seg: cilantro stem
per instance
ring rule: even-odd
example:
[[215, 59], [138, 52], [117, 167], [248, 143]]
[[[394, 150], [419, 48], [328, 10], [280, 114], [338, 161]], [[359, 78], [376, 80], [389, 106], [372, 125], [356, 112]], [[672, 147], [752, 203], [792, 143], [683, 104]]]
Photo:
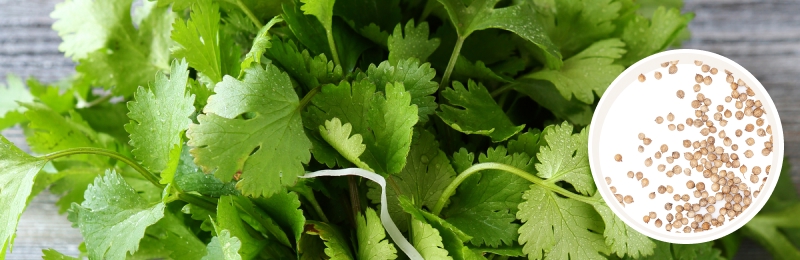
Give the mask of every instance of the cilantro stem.
[[262, 29], [263, 25], [260, 21], [252, 12], [242, 1], [243, 0], [236, 0], [236, 4], [257, 27], [258, 29]]
[[336, 48], [332, 33], [332, 29], [328, 30], [326, 29], [327, 38], [329, 46], [330, 49], [333, 57], [333, 59], [336, 65], [341, 65], [339, 58], [337, 49]]
[[493, 98], [495, 98], [504, 93], [512, 89], [511, 85], [505, 85], [495, 90], [490, 93]]
[[329, 222], [329, 220], [322, 209], [319, 203], [316, 199], [312, 192], [306, 196], [304, 194], [304, 196], [309, 202], [312, 206], [323, 222]]
[[450, 77], [460, 53], [460, 51], [466, 38], [467, 37], [458, 37], [455, 47], [452, 53], [446, 69], [439, 87], [441, 89], [445, 87], [449, 84]]
[[576, 194], [556, 185], [525, 171], [509, 165], [498, 163], [489, 162], [476, 164], [470, 167], [457, 176], [443, 192], [441, 196], [433, 208], [432, 213], [436, 215], [440, 214], [445, 204], [448, 200], [455, 192], [458, 186], [465, 180], [473, 174], [486, 170], [500, 170], [514, 174], [546, 189], [560, 194], [571, 199], [574, 199], [589, 204], [594, 204], [598, 202], [596, 199]]
[[116, 152], [101, 148], [85, 147], [81, 147], [79, 148], [72, 148], [44, 155], [44, 158], [48, 160], [52, 160], [63, 157], [79, 154], [91, 154], [107, 156], [123, 162], [127, 164], [142, 175], [146, 179], [156, 186], [163, 189], [165, 186], [161, 184], [159, 178], [151, 173], [138, 163], [127, 157]]
[[[135, 161], [119, 153], [105, 149], [90, 147], [81, 147], [79, 148], [72, 148], [44, 155], [43, 157], [48, 161], [72, 155], [83, 154], [103, 155], [121, 161], [130, 166], [154, 185], [162, 189], [166, 186], [160, 183], [160, 178], [156, 176]], [[191, 194], [183, 193], [181, 190], [178, 195], [179, 199], [184, 201], [207, 209], [212, 211], [216, 211], [216, 205], [209, 201], [201, 197]]]
[[309, 91], [303, 98], [304, 99], [300, 100], [298, 107], [298, 110], [303, 110], [308, 103], [310, 103], [310, 102], [314, 95], [315, 95], [318, 93], [319, 93], [321, 86], [317, 86]]

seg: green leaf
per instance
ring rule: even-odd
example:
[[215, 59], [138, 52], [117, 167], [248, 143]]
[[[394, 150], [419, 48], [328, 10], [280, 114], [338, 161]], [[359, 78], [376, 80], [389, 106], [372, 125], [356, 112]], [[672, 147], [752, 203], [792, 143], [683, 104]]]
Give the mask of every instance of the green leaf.
[[297, 252], [299, 260], [310, 260], [325, 259], [325, 252], [324, 254], [325, 247], [324, 242], [317, 236], [310, 235], [304, 233], [298, 243], [298, 248]]
[[448, 88], [440, 93], [452, 105], [441, 105], [441, 111], [437, 113], [442, 120], [456, 130], [468, 134], [478, 134], [491, 137], [493, 142], [502, 142], [524, 129], [525, 125], [515, 126], [502, 109], [494, 100], [485, 87], [480, 83], [476, 84], [475, 82], [470, 80], [468, 84], [469, 89], [465, 88], [460, 82], [453, 82], [452, 88]]
[[781, 228], [800, 228], [800, 224], [796, 221], [796, 217], [800, 214], [800, 202], [779, 212], [761, 213], [757, 215], [746, 224], [743, 229], [749, 236], [753, 238], [761, 244], [774, 256], [779, 259], [795, 259], [800, 258], [800, 250], [793, 244], [791, 240], [778, 229]]
[[209, 78], [213, 84], [221, 81], [224, 74], [222, 66], [222, 61], [220, 45], [221, 45], [219, 32], [220, 20], [219, 5], [209, 0], [198, 0], [192, 6], [191, 18], [185, 22], [180, 18], [175, 22], [171, 37], [177, 44], [172, 50], [172, 55], [179, 59], [184, 59], [194, 68]]
[[404, 90], [403, 83], [386, 84], [385, 92], [375, 92], [375, 85], [365, 80], [353, 82], [352, 88], [349, 82], [344, 81], [338, 85], [327, 85], [322, 88], [320, 93], [314, 96], [309, 112], [313, 122], [320, 125], [326, 120], [336, 117], [352, 125], [353, 132], [361, 135], [367, 150], [359, 157], [378, 173], [383, 175], [397, 173], [404, 167], [411, 142], [412, 128], [417, 122], [418, 114], [416, 105], [411, 104], [411, 95]]
[[586, 125], [590, 124], [593, 113], [591, 106], [576, 99], [572, 99], [568, 100], [564, 98], [554, 84], [549, 81], [526, 78], [520, 78], [509, 86], [519, 92], [528, 96], [541, 106], [551, 111], [556, 117], [567, 120], [571, 123], [579, 125]]
[[327, 32], [331, 33], [332, 27], [332, 20], [335, 0], [300, 0], [304, 4], [299, 8], [307, 15], [312, 15], [316, 17], [320, 22]]
[[34, 99], [30, 92], [25, 87], [21, 79], [13, 74], [8, 74], [6, 79], [7, 85], [0, 84], [0, 129], [4, 129], [25, 120], [22, 114], [26, 109], [17, 102], [28, 103], [33, 102]]
[[555, 1], [554, 10], [545, 10], [538, 12], [547, 33], [554, 44], [558, 46], [561, 52], [564, 57], [569, 57], [587, 47], [592, 43], [608, 37], [615, 29], [613, 21], [619, 17], [619, 12], [621, 8], [621, 3], [610, 0], [590, 1], [581, 1], [570, 0], [566, 1]]
[[588, 128], [583, 128], [579, 134], [573, 134], [573, 126], [565, 122], [560, 125], [556, 125], [552, 130], [547, 132], [543, 137], [549, 146], [540, 148], [540, 152], [537, 156], [540, 163], [535, 166], [538, 171], [538, 176], [546, 178], [545, 182], [554, 183], [562, 180], [572, 184], [577, 191], [583, 194], [589, 195], [594, 193], [596, 189], [589, 166], [588, 157]]
[[341, 66], [334, 65], [333, 61], [328, 61], [324, 53], [312, 58], [307, 50], [300, 51], [296, 45], [291, 40], [285, 42], [275, 38], [272, 43], [272, 47], [266, 50], [266, 55], [276, 63], [280, 65], [287, 73], [302, 84], [309, 90], [321, 85], [329, 83], [337, 83], [344, 78]]
[[434, 113], [437, 107], [433, 94], [438, 90], [438, 83], [433, 80], [436, 74], [435, 69], [431, 68], [429, 63], [420, 63], [417, 59], [410, 58], [392, 63], [385, 61], [376, 66], [372, 64], [368, 67], [366, 79], [374, 83], [379, 91], [385, 91], [386, 84], [397, 82], [403, 83], [404, 88], [411, 94], [411, 104], [417, 105], [418, 108], [419, 122], [424, 123], [428, 121], [428, 116]]
[[0, 170], [0, 203], [4, 209], [0, 213], [0, 257], [4, 256], [6, 251], [11, 251], [12, 246], [18, 222], [21, 215], [27, 205], [27, 200], [35, 181], [37, 174], [46, 162], [46, 160], [33, 157], [20, 150], [4, 137], [0, 136]]
[[337, 0], [334, 6], [334, 15], [339, 16], [349, 23], [352, 28], [363, 30], [372, 26], [379, 31], [386, 31], [391, 29], [403, 19], [401, 12], [400, 0], [373, 1], [371, 0]]
[[233, 198], [238, 210], [244, 214], [240, 214], [243, 220], [256, 230], [264, 234], [269, 235], [271, 239], [285, 246], [290, 247], [292, 246], [287, 235], [269, 215], [258, 207], [253, 201], [243, 196], [235, 196]]
[[342, 125], [340, 120], [334, 117], [331, 121], [325, 121], [325, 126], [319, 126], [319, 130], [322, 137], [325, 140], [345, 158], [359, 167], [369, 171], [373, 171], [368, 165], [359, 159], [359, 157], [367, 147], [362, 142], [362, 136], [359, 134], [355, 134], [351, 137], [352, 126], [348, 123]]
[[429, 28], [427, 22], [421, 22], [416, 28], [413, 19], [407, 22], [403, 31], [401, 24], [397, 24], [392, 35], [388, 37], [389, 60], [393, 64], [411, 58], [415, 58], [421, 61], [426, 61], [429, 56], [436, 50], [440, 43], [438, 38], [429, 39]]
[[707, 242], [698, 244], [672, 244], [672, 249], [673, 255], [675, 260], [702, 259], [724, 259], [720, 257], [720, 250], [713, 248], [714, 244], [712, 240], [711, 242]]
[[84, 199], [84, 194], [89, 185], [93, 182], [95, 178], [103, 174], [104, 170], [101, 168], [79, 167], [73, 167], [65, 170], [59, 171], [59, 175], [63, 173], [64, 177], [56, 181], [49, 187], [49, 191], [54, 194], [61, 195], [61, 198], [56, 203], [59, 209], [58, 212], [61, 214], [65, 213], [71, 207], [72, 203], [81, 203]]
[[328, 57], [333, 57], [328, 42], [327, 33], [320, 20], [310, 15], [305, 15], [298, 1], [290, 1], [292, 2], [283, 4], [283, 17], [291, 30], [291, 32], [300, 43], [311, 51], [315, 55], [319, 55], [324, 54]]
[[238, 252], [241, 247], [241, 243], [238, 238], [232, 236], [228, 230], [221, 230], [218, 234], [218, 236], [213, 237], [211, 241], [207, 247], [208, 254], [201, 259], [203, 260], [238, 260], [242, 259]]
[[297, 241], [299, 240], [303, 232], [306, 219], [301, 208], [301, 203], [296, 192], [291, 192], [281, 191], [268, 198], [262, 198], [254, 199], [254, 203], [257, 205], [279, 225]]
[[381, 260], [384, 259], [396, 259], [397, 257], [395, 248], [386, 237], [386, 233], [376, 212], [371, 208], [367, 208], [365, 211], [365, 215], [360, 215], [356, 218], [357, 224], [357, 238], [358, 244], [357, 259]]
[[113, 171], [107, 171], [105, 175], [97, 178], [93, 184], [89, 186], [84, 195], [86, 199], [79, 205], [74, 203], [69, 212], [68, 218], [74, 225], [80, 229], [89, 250], [89, 257], [95, 259], [123, 259], [127, 254], [136, 252], [147, 227], [156, 223], [164, 216], [164, 203], [158, 203], [154, 205], [145, 201], [120, 175]]
[[213, 197], [218, 197], [226, 195], [240, 195], [239, 191], [235, 189], [235, 182], [224, 182], [217, 178], [212, 174], [206, 174], [194, 163], [194, 159], [189, 152], [188, 146], [181, 150], [181, 152], [178, 166], [175, 172], [174, 185], [184, 192], [194, 192]]
[[[210, 97], [208, 104], [204, 109], [204, 114], [197, 117], [199, 124], [191, 125], [187, 133], [190, 138], [188, 145], [195, 147], [191, 151], [195, 158], [195, 162], [203, 167], [206, 172], [214, 171], [215, 176], [224, 181], [231, 180], [236, 172], [241, 172], [241, 179], [237, 185], [245, 195], [259, 195], [268, 196], [279, 191], [282, 186], [292, 185], [298, 176], [304, 175], [303, 164], [309, 163], [311, 143], [304, 133], [300, 113], [300, 103], [288, 76], [273, 65], [268, 65], [266, 70], [259, 66], [247, 70], [243, 82], [227, 76], [216, 88], [216, 94]], [[237, 118], [244, 113], [256, 113], [249, 119]]]
[[[406, 197], [400, 196], [400, 204], [402, 208], [412, 216], [412, 221], [422, 221], [427, 224], [429, 224], [438, 231], [441, 238], [443, 247], [450, 255], [454, 259], [458, 260], [465, 259], [470, 256], [468, 248], [464, 246], [464, 240], [469, 240], [472, 238], [451, 224], [435, 215], [415, 207]], [[412, 235], [413, 237], [415, 231], [412, 229]]]
[[[74, 0], [58, 5], [51, 15], [56, 20], [53, 27], [64, 40], [58, 48], [75, 61], [80, 61], [76, 70], [86, 75], [96, 84], [112, 90], [114, 94], [126, 96], [132, 94], [138, 86], [144, 86], [155, 73], [169, 68], [169, 50], [171, 43], [169, 36], [175, 15], [166, 7], [158, 7], [154, 2], [145, 2], [143, 6], [137, 9], [138, 13], [147, 14], [134, 22], [131, 16], [131, 0], [97, 2], [86, 0]], [[137, 22], [138, 30], [133, 25]]]
[[[54, 152], [70, 148], [83, 147], [109, 148], [114, 146], [113, 141], [108, 137], [97, 133], [83, 120], [79, 114], [74, 111], [70, 111], [67, 118], [63, 116], [44, 105], [39, 103], [22, 104], [27, 108], [25, 115], [30, 122], [29, 127], [33, 133], [28, 135], [26, 140], [30, 146], [32, 151], [39, 153], [47, 153]], [[72, 155], [69, 159], [86, 161], [96, 166], [108, 166], [108, 159], [103, 157], [88, 155]]]
[[[165, 210], [164, 217], [155, 224], [147, 228], [145, 238], [150, 240], [153, 244], [161, 244], [163, 248], [167, 253], [163, 257], [169, 256], [173, 259], [196, 259], [200, 258], [206, 254], [205, 244], [197, 237], [191, 227], [186, 225], [182, 214], [169, 210]], [[140, 246], [145, 243], [145, 239], [143, 239]], [[137, 254], [142, 252], [141, 247]]]
[[650, 20], [639, 15], [635, 15], [625, 26], [620, 37], [622, 41], [626, 44], [628, 51], [619, 62], [623, 65], [630, 65], [652, 54], [665, 50], [674, 40], [679, 34], [680, 30], [686, 27], [693, 15], [681, 15], [680, 10], [672, 8], [668, 9], [662, 6], [655, 10]]
[[656, 246], [651, 239], [631, 228], [626, 224], [615, 214], [611, 210], [605, 202], [600, 196], [598, 192], [593, 196], [598, 202], [592, 205], [602, 218], [605, 224], [605, 229], [603, 233], [605, 238], [605, 242], [616, 255], [620, 257], [627, 255], [635, 259], [644, 256], [652, 255]]
[[494, 7], [500, 0], [475, 0], [468, 3], [461, 0], [439, 0], [446, 10], [451, 22], [456, 29], [459, 37], [466, 39], [472, 32], [491, 28], [495, 28], [510, 31], [541, 48], [550, 58], [548, 59], [561, 60], [561, 55], [557, 48], [546, 34], [540, 21], [536, 19], [537, 15], [531, 3], [523, 2], [496, 9]]
[[240, 76], [244, 73], [245, 69], [250, 68], [252, 63], [261, 64], [261, 58], [264, 54], [265, 50], [272, 47], [270, 40], [272, 38], [269, 34], [269, 30], [276, 24], [281, 22], [284, 20], [279, 16], [274, 17], [265, 25], [258, 31], [249, 52], [245, 56], [241, 64], [241, 69]]
[[43, 255], [42, 258], [44, 260], [78, 260], [78, 258], [67, 256], [59, 252], [54, 249], [46, 249], [42, 250]]
[[415, 218], [411, 220], [411, 244], [417, 249], [424, 259], [454, 259], [448, 255], [448, 251], [444, 247], [441, 237], [438, 230], [434, 228], [429, 224]]
[[523, 250], [527, 255], [529, 259], [555, 258], [560, 259], [604, 259], [606, 255], [610, 253], [608, 248], [604, 242], [602, 235], [598, 233], [603, 228], [603, 224], [592, 206], [576, 200], [564, 198], [535, 184], [523, 195], [524, 202], [520, 204], [517, 216], [523, 223], [519, 230], [519, 242], [524, 245]]
[[480, 60], [474, 63], [462, 55], [460, 55], [456, 63], [453, 71], [454, 79], [461, 80], [467, 80], [472, 79], [489, 81], [500, 82], [512, 82], [512, 79], [496, 74], [492, 69], [488, 68], [484, 62]]
[[626, 44], [618, 39], [607, 39], [609, 40], [598, 41], [578, 54], [566, 60], [561, 68], [557, 70], [546, 69], [523, 76], [526, 78], [544, 80], [550, 81], [556, 88], [565, 100], [571, 100], [573, 95], [578, 100], [587, 104], [592, 104], [594, 101], [594, 93], [598, 96], [602, 96], [605, 90], [610, 84], [625, 68], [620, 65], [612, 64], [615, 59], [619, 59], [626, 51], [622, 48]]
[[[474, 238], [470, 242], [478, 246], [484, 244], [491, 247], [495, 247], [503, 245], [510, 245], [518, 239], [517, 230], [520, 226], [515, 223], [515, 215], [518, 204], [522, 202], [522, 193], [528, 189], [530, 182], [518, 176], [500, 170], [488, 170], [473, 175], [459, 185], [456, 195], [451, 198], [451, 203], [442, 214], [449, 222]], [[530, 168], [531, 157], [525, 154], [508, 154], [502, 145], [495, 148], [489, 148], [486, 154], [479, 157], [480, 163], [495, 162], [513, 166], [522, 169]]]
[[351, 251], [346, 239], [341, 233], [338, 228], [327, 223], [308, 220], [305, 229], [308, 234], [320, 236], [319, 237], [323, 240], [326, 247], [324, 251], [330, 260], [339, 260], [354, 259]]
[[[439, 145], [434, 135], [426, 131], [420, 131], [413, 139], [410, 150], [408, 154], [406, 167], [399, 173], [387, 177], [387, 188], [386, 193], [388, 210], [393, 220], [401, 231], [405, 231], [409, 225], [409, 217], [399, 205], [398, 197], [402, 195], [410, 199], [419, 208], [425, 206], [434, 207], [442, 192], [455, 177], [455, 173], [445, 153], [439, 149]], [[381, 187], [370, 182], [370, 189], [367, 195], [375, 204], [380, 202]]]
[[[357, 64], [361, 59], [361, 54], [368, 49], [374, 46], [369, 39], [362, 37], [359, 33], [355, 31], [339, 18], [333, 21], [333, 40], [336, 44], [337, 52], [339, 59], [339, 65], [341, 65], [344, 71], [350, 72], [354, 70]], [[361, 61], [361, 63], [366, 63], [365, 61]]]
[[[174, 60], [172, 64], [169, 78], [160, 71], [156, 76], [156, 81], [149, 90], [140, 86], [135, 95], [135, 100], [128, 103], [130, 122], [124, 126], [130, 134], [130, 143], [134, 148], [131, 152], [137, 159], [141, 160], [143, 165], [153, 172], [160, 172], [166, 168], [173, 147], [182, 145], [182, 133], [187, 129], [191, 122], [190, 116], [194, 113], [194, 95], [187, 95], [188, 65], [185, 61]], [[166, 179], [161, 182], [165, 184], [170, 182]]]
[[222, 196], [219, 200], [217, 206], [217, 230], [228, 230], [231, 235], [239, 239], [242, 245], [238, 252], [243, 259], [252, 259], [259, 254], [259, 252], [268, 242], [262, 237], [255, 237], [249, 232], [238, 211], [232, 196]]

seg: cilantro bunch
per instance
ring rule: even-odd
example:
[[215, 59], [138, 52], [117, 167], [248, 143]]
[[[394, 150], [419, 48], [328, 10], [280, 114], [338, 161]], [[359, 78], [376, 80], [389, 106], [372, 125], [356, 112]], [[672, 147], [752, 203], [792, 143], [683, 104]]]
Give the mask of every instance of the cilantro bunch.
[[[18, 219], [32, 197], [46, 188], [62, 197], [56, 204], [84, 237], [82, 253], [92, 259], [153, 258], [194, 259], [394, 259], [407, 257], [387, 235], [376, 211], [384, 206], [406, 238], [425, 259], [474, 259], [717, 258], [734, 255], [741, 236], [738, 232], [715, 243], [673, 245], [652, 240], [624, 225], [597, 194], [587, 160], [587, 131], [595, 101], [626, 66], [686, 39], [692, 14], [681, 14], [679, 8], [629, 0], [558, 1], [462, 0], [271, 0], [159, 0], [133, 4], [132, 0], [65, 0], [52, 14], [55, 29], [64, 40], [59, 49], [78, 64], [75, 76], [50, 85], [8, 77], [8, 86], [0, 88], [0, 128], [22, 125], [34, 157], [0, 138], [0, 258], [10, 251]], [[779, 257], [797, 257], [792, 217], [799, 208], [794, 190], [788, 185], [766, 210], [742, 231], [762, 242]], [[302, 179], [307, 172], [353, 167], [374, 172], [386, 178], [388, 202], [381, 206], [381, 186], [360, 177]], [[66, 257], [53, 250], [44, 250], [46, 260]]]

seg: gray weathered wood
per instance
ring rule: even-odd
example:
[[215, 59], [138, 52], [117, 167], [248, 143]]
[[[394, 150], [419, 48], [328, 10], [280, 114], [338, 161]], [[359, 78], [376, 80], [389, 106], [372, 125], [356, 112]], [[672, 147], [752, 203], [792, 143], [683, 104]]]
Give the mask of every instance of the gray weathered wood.
[[[800, 102], [800, 88], [795, 87], [800, 80], [800, 66], [795, 65], [800, 61], [800, 15], [800, 2], [792, 0], [686, 0], [685, 11], [696, 13], [696, 18], [690, 25], [693, 35], [692, 39], [685, 43], [683, 47], [707, 50], [721, 54], [737, 62], [752, 72], [764, 85], [775, 102], [781, 116], [786, 140], [786, 154], [793, 165], [800, 166]], [[48, 83], [69, 76], [74, 69], [74, 63], [58, 52], [59, 37], [50, 27], [54, 21], [48, 16], [59, 0], [34, 0], [22, 1], [0, 0], [0, 79], [4, 79], [6, 73], [13, 73], [23, 77], [34, 76]], [[38, 259], [42, 248], [53, 248], [70, 255], [77, 255], [77, 246], [82, 240], [77, 230], [73, 229], [63, 215], [57, 215], [57, 210], [53, 204], [58, 198], [46, 191], [33, 201], [21, 219], [13, 253], [9, 254], [8, 259]], [[745, 242], [736, 258], [745, 259], [763, 259], [767, 251], [752, 242]], [[18, 143], [24, 142], [18, 129], [2, 132]], [[800, 167], [791, 170], [793, 182], [800, 187]]]

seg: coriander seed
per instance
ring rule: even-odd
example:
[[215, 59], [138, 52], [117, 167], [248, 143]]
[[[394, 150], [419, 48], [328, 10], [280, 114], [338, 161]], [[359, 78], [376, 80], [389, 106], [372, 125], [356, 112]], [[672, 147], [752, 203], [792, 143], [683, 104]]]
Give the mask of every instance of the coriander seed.
[[747, 124], [744, 130], [748, 132], [752, 132], [754, 129], [754, 125], [752, 124]]
[[654, 199], [656, 196], [655, 192], [651, 192], [649, 195], [650, 200], [651, 199]]
[[638, 77], [638, 81], [641, 82], [645, 82], [646, 79], [644, 75], [642, 74], [641, 73]]
[[644, 152], [644, 147], [640, 145], [638, 148], [638, 150], [640, 153]]
[[704, 84], [707, 85], [707, 86], [712, 84], [712, 78], [710, 76], [706, 76], [703, 80]]
[[616, 154], [614, 157], [615, 161], [620, 162], [622, 162], [622, 156], [620, 154]]
[[673, 74], [677, 73], [678, 69], [675, 65], [671, 65], [668, 70], [669, 74]]
[[660, 228], [662, 225], [662, 221], [659, 219], [658, 218], [655, 222], [655, 226], [658, 228]]
[[703, 66], [702, 64], [701, 71], [704, 72], [709, 72], [710, 70], [710, 66], [706, 64], [704, 64]]
[[645, 166], [648, 167], [652, 166], [652, 162], [653, 163], [651, 158], [649, 156], [645, 161]]
[[684, 91], [682, 90], [678, 90], [676, 93], [676, 94], [679, 99], [683, 99], [685, 95]]
[[748, 146], [752, 146], [755, 142], [756, 141], [752, 138], [748, 138], [747, 140], [746, 138], [746, 143]]
[[659, 124], [663, 123], [664, 119], [660, 116], [659, 116], [657, 117], [656, 117], [655, 121], [658, 125]]
[[718, 73], [718, 69], [716, 68], [711, 68], [710, 72], [712, 75], [716, 75]]
[[696, 83], [693, 87], [694, 92], [698, 92], [701, 91], [701, 85], [697, 84]]
[[624, 201], [626, 204], [630, 204], [634, 202], [634, 200], [632, 196], [630, 195], [625, 195], [624, 197]]
[[636, 178], [637, 180], [641, 180], [643, 177], [643, 173], [641, 172], [637, 172], [636, 174]]
[[699, 60], [695, 60], [694, 63], [695, 65], [699, 66], [703, 65], [703, 62]]
[[652, 140], [649, 138], [645, 138], [643, 141], [644, 145], [648, 145], [651, 144]]
[[654, 74], [654, 77], [657, 79], [655, 80], [660, 80], [662, 78], [662, 74], [660, 72], [656, 71]]
[[649, 180], [647, 178], [643, 178], [641, 181], [641, 184], [642, 188], [647, 187], [649, 184]]
[[704, 79], [704, 77], [702, 75], [698, 74], [696, 74], [695, 79], [696, 83], [702, 83]]

